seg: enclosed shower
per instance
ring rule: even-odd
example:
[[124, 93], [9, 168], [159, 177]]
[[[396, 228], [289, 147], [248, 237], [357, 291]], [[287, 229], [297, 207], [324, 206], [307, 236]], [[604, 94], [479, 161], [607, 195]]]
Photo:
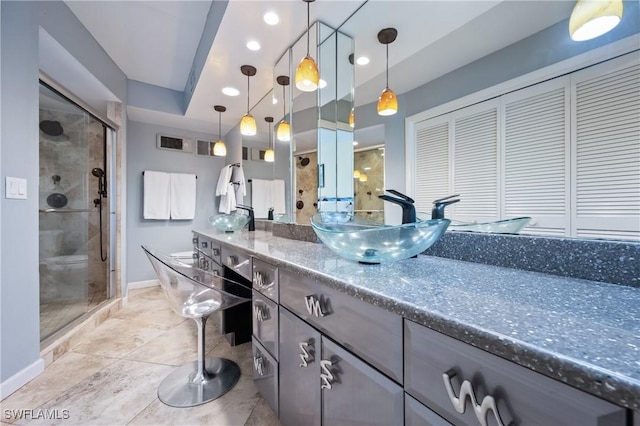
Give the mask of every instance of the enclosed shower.
[[46, 84], [41, 82], [40, 86], [39, 199], [39, 221], [40, 333], [42, 341], [89, 312], [113, 295], [110, 286], [110, 205], [108, 195], [109, 143], [113, 130], [100, 120]]

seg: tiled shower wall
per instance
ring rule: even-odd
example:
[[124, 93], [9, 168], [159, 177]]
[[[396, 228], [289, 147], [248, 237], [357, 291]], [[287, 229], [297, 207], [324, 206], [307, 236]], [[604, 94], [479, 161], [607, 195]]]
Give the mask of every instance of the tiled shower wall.
[[[294, 209], [297, 224], [302, 224], [309, 225], [311, 216], [317, 212], [317, 196], [318, 192], [317, 179], [317, 152], [309, 153], [295, 156], [294, 161], [296, 173]], [[306, 166], [303, 166], [303, 159], [308, 158], [309, 162]]]
[[358, 151], [354, 153], [354, 169], [367, 176], [367, 180], [363, 182], [359, 178], [354, 178], [355, 203], [355, 211], [357, 216], [380, 223], [384, 223], [384, 202], [377, 196], [384, 194], [384, 149], [374, 148], [374, 149], [363, 151]]

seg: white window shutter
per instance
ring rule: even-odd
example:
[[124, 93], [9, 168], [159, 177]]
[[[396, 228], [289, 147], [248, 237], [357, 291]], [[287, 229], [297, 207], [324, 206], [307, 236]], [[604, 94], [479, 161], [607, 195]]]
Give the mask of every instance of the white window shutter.
[[416, 124], [415, 131], [416, 150], [415, 165], [415, 191], [414, 195], [416, 210], [424, 213], [429, 217], [432, 207], [433, 200], [447, 196], [449, 191], [449, 123], [447, 117], [439, 117], [434, 119], [426, 120]]
[[447, 208], [446, 216], [461, 221], [487, 221], [499, 219], [498, 187], [498, 101], [488, 101], [481, 104], [466, 108], [452, 114], [453, 124], [453, 156], [452, 160], [453, 180], [452, 192], [460, 195], [460, 202]]
[[532, 218], [531, 226], [527, 228], [526, 233], [545, 235], [568, 235], [570, 230], [569, 199], [569, 100], [569, 78], [560, 78], [503, 96], [504, 132], [504, 180], [503, 184], [504, 198], [504, 218], [528, 216]]
[[578, 72], [572, 77], [575, 102], [574, 108], [575, 190], [575, 236], [587, 237], [640, 240], [640, 66], [633, 56], [606, 63]]

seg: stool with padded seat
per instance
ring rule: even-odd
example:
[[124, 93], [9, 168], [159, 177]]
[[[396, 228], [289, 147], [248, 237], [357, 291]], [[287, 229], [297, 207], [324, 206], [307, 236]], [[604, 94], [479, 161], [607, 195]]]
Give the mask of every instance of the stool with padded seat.
[[[205, 324], [208, 317], [215, 312], [249, 301], [251, 299], [233, 294], [245, 291], [242, 285], [176, 260], [172, 257], [142, 246], [156, 273], [166, 297], [173, 311], [178, 315], [195, 320], [198, 330], [198, 360], [177, 368], [163, 380], [158, 389], [158, 397], [164, 404], [175, 407], [190, 407], [202, 404], [222, 396], [236, 384], [240, 377], [240, 368], [235, 362], [222, 358], [210, 358], [205, 360]], [[234, 291], [235, 286], [239, 286], [238, 291]]]

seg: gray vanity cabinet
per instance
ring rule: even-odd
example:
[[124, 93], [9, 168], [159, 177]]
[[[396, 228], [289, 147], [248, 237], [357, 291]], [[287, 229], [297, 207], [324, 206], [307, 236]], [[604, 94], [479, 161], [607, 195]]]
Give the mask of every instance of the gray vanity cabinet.
[[279, 366], [277, 362], [259, 342], [253, 336], [252, 341], [252, 354], [253, 374], [254, 384], [265, 400], [277, 415], [279, 408], [279, 397], [278, 393], [279, 383]]
[[540, 425], [623, 426], [627, 424], [627, 410], [546, 377], [540, 374], [418, 324], [405, 320], [405, 389], [411, 396], [456, 425], [479, 425], [485, 417], [488, 425], [507, 425], [513, 422], [518, 425]]
[[405, 393], [405, 417], [404, 426], [452, 426], [452, 424], [435, 413], [427, 407], [419, 402], [408, 394]]
[[194, 232], [192, 240], [194, 250], [193, 254], [194, 264], [199, 268], [217, 275], [222, 275], [222, 268], [220, 258], [221, 247], [220, 244], [208, 238], [195, 233]]
[[400, 386], [325, 336], [284, 308], [280, 308], [280, 421], [284, 426], [310, 425], [351, 425], [358, 424], [374, 426], [402, 425], [403, 421], [403, 391]]
[[319, 361], [322, 392], [322, 413], [323, 425], [328, 426], [360, 425], [377, 426], [402, 425], [404, 416], [403, 403], [403, 391], [401, 387], [347, 351], [325, 337], [322, 337], [322, 357]]
[[281, 307], [279, 324], [280, 330], [280, 421], [284, 426], [295, 426], [299, 425], [312, 426], [319, 426], [321, 422], [321, 405], [320, 370], [319, 363], [321, 339], [320, 333], [290, 312], [286, 309]]
[[401, 385], [403, 379], [402, 334], [402, 316], [395, 314], [319, 283], [313, 278], [282, 269], [280, 273], [280, 303], [325, 334], [381, 371]]
[[258, 339], [263, 346], [278, 360], [278, 305], [257, 291], [253, 290], [252, 297], [252, 326], [253, 336]]

